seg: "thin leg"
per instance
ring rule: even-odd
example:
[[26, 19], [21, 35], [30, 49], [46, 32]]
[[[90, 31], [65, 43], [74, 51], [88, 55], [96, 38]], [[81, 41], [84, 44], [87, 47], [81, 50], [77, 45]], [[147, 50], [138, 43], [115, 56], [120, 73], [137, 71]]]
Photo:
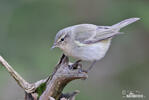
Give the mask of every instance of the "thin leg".
[[93, 61], [89, 68], [86, 70], [86, 72], [90, 71], [94, 66], [97, 61]]

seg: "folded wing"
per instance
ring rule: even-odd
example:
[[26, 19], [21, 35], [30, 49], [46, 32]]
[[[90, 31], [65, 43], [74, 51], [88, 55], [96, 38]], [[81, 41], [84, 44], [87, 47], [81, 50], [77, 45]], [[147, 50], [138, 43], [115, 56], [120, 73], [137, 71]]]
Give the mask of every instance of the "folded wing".
[[89, 44], [96, 43], [101, 41], [112, 37], [121, 33], [122, 32], [119, 32], [120, 29], [140, 19], [138, 18], [130, 18], [125, 20], [124, 20], [118, 23], [111, 26], [98, 26], [91, 24], [84, 24], [76, 25], [73, 30], [74, 34], [75, 32], [75, 36], [74, 36], [76, 41], [81, 43], [84, 44]]
[[76, 25], [73, 30], [75, 36], [73, 37], [75, 37], [75, 41], [78, 43], [80, 43], [80, 45], [83, 44], [90, 44], [102, 41], [103, 40], [111, 37], [119, 33], [116, 33], [116, 31], [110, 28], [112, 27], [108, 26], [98, 26], [91, 24], [82, 24], [80, 25]]

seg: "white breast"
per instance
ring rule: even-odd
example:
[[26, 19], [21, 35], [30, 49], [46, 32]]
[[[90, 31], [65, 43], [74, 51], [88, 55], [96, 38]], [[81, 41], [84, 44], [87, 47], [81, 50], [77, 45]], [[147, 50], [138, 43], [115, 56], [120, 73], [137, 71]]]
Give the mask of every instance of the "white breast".
[[87, 61], [92, 61], [99, 60], [104, 57], [110, 45], [111, 39], [107, 39], [109, 40], [104, 40], [100, 42], [92, 44], [89, 44], [85, 46], [80, 46], [73, 49], [72, 50], [71, 54], [68, 55], [71, 56], [75, 58]]

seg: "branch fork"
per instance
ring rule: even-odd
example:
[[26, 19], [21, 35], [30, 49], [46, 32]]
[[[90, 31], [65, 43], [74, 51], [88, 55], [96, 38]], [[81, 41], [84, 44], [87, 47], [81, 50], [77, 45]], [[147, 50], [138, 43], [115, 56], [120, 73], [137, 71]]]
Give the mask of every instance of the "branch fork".
[[[25, 91], [25, 100], [75, 100], [75, 95], [79, 93], [78, 91], [75, 91], [72, 93], [63, 94], [62, 92], [65, 86], [71, 81], [77, 79], [86, 79], [88, 77], [87, 73], [83, 72], [80, 71], [80, 67], [82, 67], [78, 64], [76, 64], [70, 63], [68, 57], [63, 54], [59, 62], [56, 66], [53, 73], [48, 78], [44, 79], [41, 80], [34, 83], [29, 83], [20, 76], [7, 62], [1, 55], [0, 58], [0, 62], [7, 70], [10, 74], [16, 81], [21, 88]], [[74, 66], [75, 68], [73, 69], [69, 67], [73, 65], [76, 65]]]

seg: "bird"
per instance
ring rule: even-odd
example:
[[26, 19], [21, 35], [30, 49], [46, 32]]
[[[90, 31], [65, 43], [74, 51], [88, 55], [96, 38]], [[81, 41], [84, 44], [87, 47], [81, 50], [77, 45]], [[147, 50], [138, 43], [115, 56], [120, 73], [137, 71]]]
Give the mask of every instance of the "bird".
[[54, 43], [52, 47], [52, 49], [57, 47], [61, 49], [65, 55], [77, 59], [76, 63], [77, 62], [84, 61], [92, 62], [91, 66], [90, 66], [86, 72], [88, 72], [93, 67], [95, 63], [103, 58], [107, 52], [111, 44], [111, 42], [112, 38], [122, 33], [121, 31], [120, 33], [120, 29], [126, 26], [139, 20], [141, 18], [130, 18], [119, 22], [111, 26], [100, 26], [92, 24], [80, 24], [67, 27], [59, 31], [58, 32], [55, 37]]

